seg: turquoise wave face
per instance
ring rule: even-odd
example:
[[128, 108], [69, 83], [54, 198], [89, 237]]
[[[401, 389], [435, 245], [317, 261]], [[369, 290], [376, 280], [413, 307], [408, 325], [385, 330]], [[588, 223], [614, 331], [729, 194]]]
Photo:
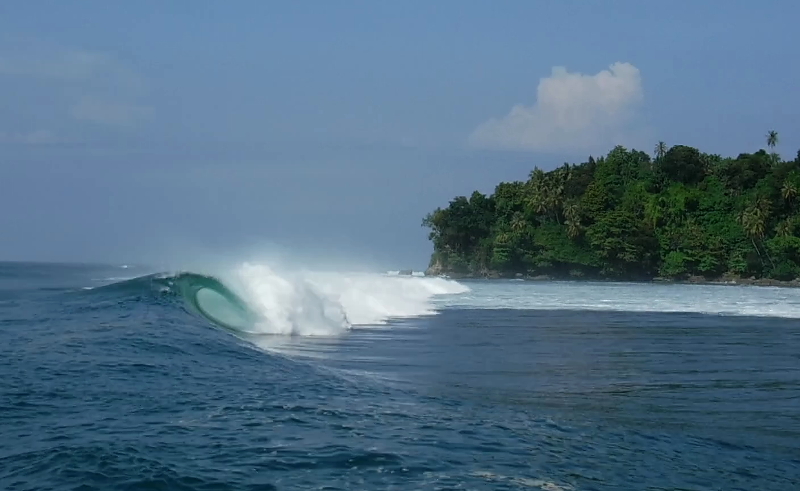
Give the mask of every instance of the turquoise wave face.
[[242, 299], [220, 281], [214, 277], [190, 273], [183, 273], [171, 278], [172, 287], [182, 296], [191, 310], [207, 319], [214, 324], [229, 330], [240, 332], [248, 332], [255, 323], [256, 316]]
[[250, 333], [258, 318], [244, 300], [218, 279], [212, 276], [186, 272], [171, 276], [159, 275], [148, 275], [107, 285], [84, 293], [91, 295], [99, 295], [113, 301], [118, 301], [119, 297], [128, 298], [142, 298], [142, 294], [171, 297], [183, 304], [182, 306], [191, 313], [201, 316], [217, 326], [236, 333]]

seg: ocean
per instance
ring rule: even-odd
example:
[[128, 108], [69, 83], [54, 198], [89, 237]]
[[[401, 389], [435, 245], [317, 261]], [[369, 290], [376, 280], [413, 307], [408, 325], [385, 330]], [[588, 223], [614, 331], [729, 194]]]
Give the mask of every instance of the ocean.
[[440, 278], [308, 270], [248, 262], [213, 271], [163, 272], [138, 266], [0, 263], [0, 489], [7, 490], [467, 490], [800, 490], [800, 289], [766, 287], [494, 280], [457, 282]]

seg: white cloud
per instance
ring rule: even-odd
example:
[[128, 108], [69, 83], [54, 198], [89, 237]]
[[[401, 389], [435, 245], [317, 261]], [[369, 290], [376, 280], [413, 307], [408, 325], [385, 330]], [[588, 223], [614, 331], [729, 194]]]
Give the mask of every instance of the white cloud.
[[591, 150], [625, 143], [633, 137], [630, 125], [644, 96], [639, 69], [629, 63], [618, 62], [594, 75], [568, 72], [565, 67], [553, 67], [551, 76], [540, 79], [537, 91], [537, 101], [533, 106], [515, 105], [505, 117], [487, 121], [478, 126], [470, 136], [470, 143], [478, 147], [517, 150], [542, 151], [558, 151]]

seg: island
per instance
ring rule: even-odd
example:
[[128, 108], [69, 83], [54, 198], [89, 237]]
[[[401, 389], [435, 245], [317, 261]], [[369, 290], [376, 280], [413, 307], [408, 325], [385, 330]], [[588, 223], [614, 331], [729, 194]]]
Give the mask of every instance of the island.
[[646, 152], [616, 146], [606, 155], [578, 164], [567, 164], [546, 172], [535, 166], [526, 181], [500, 182], [489, 196], [476, 191], [469, 196], [456, 196], [446, 208], [438, 208], [423, 219], [434, 249], [426, 274], [455, 277], [623, 280], [628, 281], [680, 281], [800, 285], [800, 198], [800, 150], [794, 160], [783, 160], [774, 150], [779, 134], [769, 131], [766, 141], [770, 151], [764, 149], [731, 157], [704, 153], [692, 146], [657, 143], [652, 157]]

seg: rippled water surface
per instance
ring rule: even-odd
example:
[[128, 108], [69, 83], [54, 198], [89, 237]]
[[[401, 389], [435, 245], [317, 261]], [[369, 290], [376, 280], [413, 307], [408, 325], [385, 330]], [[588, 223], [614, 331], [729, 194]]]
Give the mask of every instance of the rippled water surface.
[[[343, 331], [312, 336], [299, 327], [292, 335], [237, 330], [218, 326], [194, 312], [162, 277], [118, 283], [145, 274], [128, 268], [0, 263], [0, 490], [176, 489], [197, 490], [260, 489], [782, 490], [800, 489], [800, 291], [775, 288], [563, 283], [473, 282], [461, 289], [416, 278], [317, 280], [316, 286], [340, 305], [344, 319], [364, 318]], [[309, 300], [309, 292], [261, 275], [258, 285], [243, 296], [257, 314], [276, 322], [263, 309], [296, 304], [282, 320], [329, 322], [331, 305]], [[312, 304], [325, 314], [309, 317]], [[286, 288], [274, 303], [271, 291]]]

